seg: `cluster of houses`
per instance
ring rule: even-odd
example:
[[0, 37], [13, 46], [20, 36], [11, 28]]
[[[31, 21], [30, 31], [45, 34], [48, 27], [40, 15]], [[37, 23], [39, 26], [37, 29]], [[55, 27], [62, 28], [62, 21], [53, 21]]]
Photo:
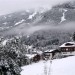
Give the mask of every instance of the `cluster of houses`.
[[[27, 63], [38, 62], [36, 61], [45, 60], [52, 59], [50, 60], [54, 59], [61, 58], [69, 56], [71, 56], [75, 55], [75, 42], [67, 42], [63, 44], [57, 48], [53, 49], [48, 49], [44, 51], [39, 49], [38, 50], [35, 48], [32, 47], [34, 46], [26, 46], [28, 45], [25, 46], [27, 50], [26, 54], [27, 52], [27, 54], [24, 55], [27, 57], [28, 61]], [[6, 44], [7, 40], [5, 40], [1, 43], [4, 45]]]
[[36, 62], [42, 59], [46, 60], [49, 59], [55, 59], [64, 57], [71, 56], [75, 55], [75, 42], [67, 42], [58, 47], [58, 49], [52, 49], [43, 51], [45, 52], [40, 51], [39, 53], [39, 51], [35, 51], [34, 53], [34, 50], [32, 54], [26, 54], [27, 57], [32, 61]]

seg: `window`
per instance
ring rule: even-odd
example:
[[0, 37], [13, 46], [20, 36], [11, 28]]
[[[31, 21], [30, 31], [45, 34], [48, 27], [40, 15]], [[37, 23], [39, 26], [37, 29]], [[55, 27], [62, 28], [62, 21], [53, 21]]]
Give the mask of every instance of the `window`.
[[66, 51], [68, 51], [68, 48], [66, 48]]

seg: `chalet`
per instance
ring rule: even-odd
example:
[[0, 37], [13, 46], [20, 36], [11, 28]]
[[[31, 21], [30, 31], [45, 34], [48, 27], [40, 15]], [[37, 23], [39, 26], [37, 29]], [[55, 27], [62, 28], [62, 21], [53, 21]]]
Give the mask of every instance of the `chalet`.
[[60, 46], [59, 45], [60, 52], [61, 50], [62, 55], [75, 55], [75, 42], [67, 42], [65, 43]]
[[50, 59], [58, 58], [60, 54], [60, 51], [56, 49], [52, 49], [50, 50], [46, 50], [43, 54], [44, 59], [47, 59], [45, 58]]
[[30, 63], [39, 61], [41, 58], [42, 57], [38, 54], [26, 54], [26, 56], [27, 56], [29, 60], [28, 62], [30, 65]]

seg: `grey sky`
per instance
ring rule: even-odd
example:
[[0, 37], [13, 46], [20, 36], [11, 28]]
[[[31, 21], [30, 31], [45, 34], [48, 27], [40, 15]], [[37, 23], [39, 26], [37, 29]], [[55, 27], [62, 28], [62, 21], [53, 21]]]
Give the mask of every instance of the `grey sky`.
[[[58, 3], [63, 3], [63, 2], [70, 1], [70, 0], [0, 0], [0, 15], [5, 14], [12, 12], [20, 10], [29, 9], [29, 8], [37, 8], [37, 7], [48, 7], [48, 8], [51, 7], [52, 5], [58, 4]], [[72, 0], [71, 0], [72, 1]]]

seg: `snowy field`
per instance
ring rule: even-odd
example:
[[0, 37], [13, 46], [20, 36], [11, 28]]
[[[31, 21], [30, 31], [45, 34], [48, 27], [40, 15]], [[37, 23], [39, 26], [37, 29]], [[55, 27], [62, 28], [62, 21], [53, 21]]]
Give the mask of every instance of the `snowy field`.
[[47, 61], [41, 61], [37, 63], [32, 64], [27, 66], [22, 67], [23, 71], [22, 70], [21, 75], [75, 75], [75, 56], [71, 56], [71, 57], [64, 58], [62, 59], [58, 59], [52, 60], [52, 64], [50, 61], [45, 62]]

